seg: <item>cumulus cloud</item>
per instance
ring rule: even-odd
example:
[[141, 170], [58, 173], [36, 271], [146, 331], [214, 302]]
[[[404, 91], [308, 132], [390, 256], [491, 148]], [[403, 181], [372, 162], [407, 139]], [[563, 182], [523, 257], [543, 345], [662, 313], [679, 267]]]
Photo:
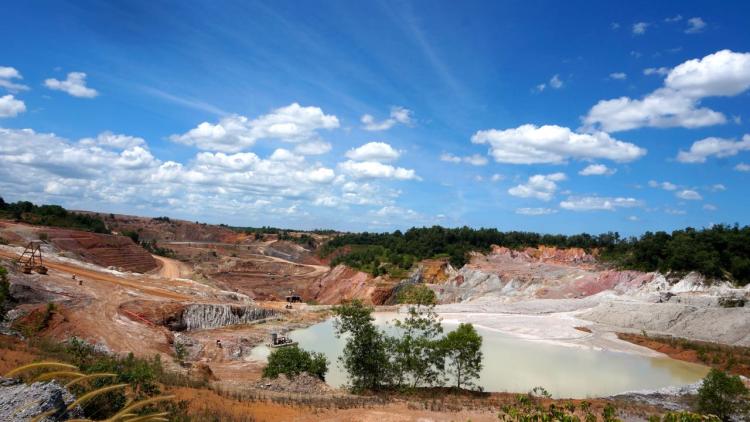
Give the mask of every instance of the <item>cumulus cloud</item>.
[[687, 163], [705, 163], [708, 157], [715, 156], [719, 158], [723, 158], [737, 155], [739, 152], [750, 150], [750, 134], [745, 134], [741, 141], [735, 141], [731, 139], [726, 139], [714, 137], [707, 138], [694, 142], [688, 151], [680, 150], [676, 158], [678, 162]]
[[383, 142], [369, 142], [359, 147], [346, 152], [346, 157], [356, 161], [368, 161], [389, 162], [397, 160], [400, 156], [400, 152], [392, 147], [390, 144]]
[[704, 204], [702, 208], [707, 211], [715, 211], [719, 208], [718, 207], [712, 204]]
[[24, 102], [15, 98], [13, 95], [7, 95], [0, 97], [0, 118], [15, 117], [20, 114], [26, 111], [26, 107]]
[[553, 125], [536, 126], [531, 124], [526, 124], [516, 128], [503, 130], [492, 129], [478, 131], [472, 137], [472, 142], [476, 144], [490, 144], [489, 152], [496, 162], [518, 164], [563, 163], [570, 159], [607, 159], [620, 162], [628, 162], [637, 159], [646, 154], [646, 150], [633, 144], [617, 140], [604, 132], [582, 133], [573, 132], [569, 128]]
[[216, 124], [204, 122], [184, 134], [170, 136], [170, 140], [187, 145], [191, 145], [203, 150], [227, 152], [239, 152], [252, 146], [260, 139], [277, 139], [285, 142], [300, 143], [300, 152], [307, 150], [318, 153], [326, 148], [326, 144], [319, 139], [318, 131], [324, 129], [333, 129], [339, 127], [339, 122], [337, 117], [333, 115], [326, 115], [320, 108], [312, 106], [304, 107], [295, 102], [287, 106], [276, 109], [269, 113], [254, 119], [239, 115], [232, 115], [224, 117]]
[[209, 208], [221, 214], [259, 212], [263, 210], [273, 216], [271, 209], [288, 209], [289, 206], [307, 201], [313, 205], [315, 198], [327, 195], [336, 196], [336, 171], [316, 163], [308, 163], [303, 157], [279, 147], [268, 159], [249, 152], [229, 154], [221, 152], [200, 152], [186, 164], [170, 161], [163, 161], [153, 156], [147, 144], [142, 138], [106, 132], [94, 137], [71, 141], [49, 133], [38, 133], [30, 129], [0, 129], [0, 191], [25, 197], [44, 195], [67, 197], [70, 202], [89, 201], [95, 203], [122, 203], [131, 206], [147, 206], [152, 209], [188, 210], [192, 213], [202, 213]]
[[591, 164], [586, 167], [579, 172], [579, 175], [585, 176], [602, 175], [611, 175], [616, 173], [617, 169], [612, 169], [602, 164]]
[[609, 76], [610, 79], [619, 80], [623, 80], [627, 79], [627, 74], [623, 72], [614, 72], [616, 73], [611, 73]]
[[327, 142], [319, 140], [304, 142], [299, 144], [295, 146], [294, 151], [302, 155], [320, 155], [328, 153], [332, 149], [332, 145]]
[[379, 122], [375, 120], [375, 117], [369, 114], [366, 114], [361, 117], [361, 121], [365, 130], [372, 131], [380, 131], [387, 130], [398, 124], [410, 125], [413, 124], [413, 113], [411, 110], [398, 106], [391, 107], [389, 118]]
[[554, 74], [547, 83], [542, 83], [538, 84], [535, 88], [536, 91], [541, 92], [545, 90], [548, 86], [553, 89], [559, 89], [563, 87], [564, 83], [560, 78], [558, 74]]
[[687, 24], [688, 22], [688, 26], [684, 33], [691, 34], [699, 33], [704, 30], [707, 25], [705, 21], [700, 17], [695, 17], [688, 19]]
[[749, 164], [742, 162], [743, 163], [738, 163], [734, 168], [734, 170], [742, 172], [750, 172], [750, 164]]
[[558, 187], [556, 182], [564, 181], [568, 177], [563, 173], [559, 172], [554, 174], [543, 175], [539, 174], [529, 177], [526, 183], [520, 184], [509, 189], [508, 193], [513, 196], [524, 198], [533, 198], [545, 201], [548, 201], [552, 199]]
[[613, 197], [585, 196], [581, 196], [579, 197], [570, 197], [560, 203], [561, 208], [573, 211], [596, 211], [600, 210], [613, 211], [619, 208], [630, 208], [643, 206], [643, 201], [629, 197]]
[[668, 17], [664, 19], [665, 22], [670, 23], [678, 22], [682, 20], [683, 18], [683, 16], [679, 14], [672, 17]]
[[665, 76], [669, 73], [671, 69], [666, 67], [660, 67], [658, 68], [647, 68], [643, 70], [644, 75], [658, 75]]
[[689, 60], [670, 70], [665, 79], [664, 86], [640, 99], [634, 99], [627, 97], [599, 101], [583, 118], [584, 127], [588, 130], [600, 129], [609, 132], [628, 130], [643, 127], [679, 127], [694, 128], [726, 123], [726, 115], [699, 105], [703, 98], [717, 96], [732, 96], [740, 94], [750, 87], [750, 53], [736, 53], [729, 50], [722, 50], [699, 59]]
[[339, 164], [339, 169], [346, 174], [358, 179], [365, 178], [382, 178], [404, 180], [415, 180], [419, 179], [414, 170], [390, 165], [375, 161], [357, 161], [349, 160]]
[[673, 191], [677, 189], [678, 187], [674, 184], [668, 181], [658, 182], [654, 180], [650, 180], [648, 183], [649, 186], [653, 188], [659, 188], [668, 191]]
[[632, 33], [635, 35], [641, 35], [645, 34], [649, 24], [645, 22], [637, 22], [632, 25]]
[[469, 156], [457, 156], [453, 154], [449, 153], [443, 153], [440, 157], [441, 161], [449, 162], [458, 164], [461, 163], [465, 163], [476, 166], [485, 166], [488, 162], [487, 158], [483, 156], [478, 154], [474, 154]]
[[515, 210], [516, 214], [532, 216], [536, 216], [553, 214], [557, 212], [557, 209], [545, 208], [520, 208]]
[[701, 200], [703, 199], [701, 195], [696, 191], [694, 190], [687, 189], [676, 192], [675, 196], [681, 199], [688, 200]]
[[28, 86], [12, 81], [15, 79], [22, 80], [22, 76], [18, 70], [12, 67], [0, 66], [0, 88], [3, 88], [13, 93], [21, 91], [28, 90], [29, 88]]
[[65, 92], [72, 96], [82, 98], [95, 98], [99, 93], [94, 89], [86, 86], [86, 73], [82, 72], [72, 72], [67, 74], [67, 79], [63, 80], [59, 80], [51, 78], [45, 80], [45, 86], [50, 89]]

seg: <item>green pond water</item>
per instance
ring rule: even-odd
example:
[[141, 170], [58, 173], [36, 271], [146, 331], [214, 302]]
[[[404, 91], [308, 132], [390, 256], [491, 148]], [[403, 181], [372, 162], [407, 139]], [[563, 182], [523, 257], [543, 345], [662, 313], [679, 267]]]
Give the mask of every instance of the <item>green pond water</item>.
[[[555, 397], [575, 398], [600, 397], [628, 391], [650, 389], [694, 383], [705, 376], [708, 371], [706, 367], [663, 357], [652, 357], [620, 352], [604, 351], [581, 347], [571, 347], [513, 337], [496, 331], [475, 326], [483, 340], [484, 365], [478, 384], [488, 391], [526, 392], [537, 386], [542, 386]], [[338, 387], [346, 384], [346, 373], [337, 361], [343, 350], [345, 339], [336, 338], [332, 318], [316, 325], [290, 332], [289, 336], [304, 349], [324, 353], [329, 359], [329, 371], [326, 377], [327, 384]], [[395, 333], [396, 329], [386, 323], [395, 315], [376, 315], [376, 324], [390, 333]], [[265, 346], [258, 346], [252, 350], [249, 359], [265, 360], [271, 351]], [[442, 322], [446, 332], [456, 328], [456, 324]]]

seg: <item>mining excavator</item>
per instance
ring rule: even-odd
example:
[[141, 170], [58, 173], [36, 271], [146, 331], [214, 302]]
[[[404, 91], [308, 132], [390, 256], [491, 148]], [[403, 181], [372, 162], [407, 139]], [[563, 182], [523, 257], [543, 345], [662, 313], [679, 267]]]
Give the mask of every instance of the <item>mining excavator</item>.
[[21, 256], [15, 261], [17, 265], [21, 267], [21, 271], [26, 274], [30, 274], [34, 271], [42, 275], [47, 274], [48, 270], [43, 264], [43, 261], [41, 249], [41, 241], [30, 241]]

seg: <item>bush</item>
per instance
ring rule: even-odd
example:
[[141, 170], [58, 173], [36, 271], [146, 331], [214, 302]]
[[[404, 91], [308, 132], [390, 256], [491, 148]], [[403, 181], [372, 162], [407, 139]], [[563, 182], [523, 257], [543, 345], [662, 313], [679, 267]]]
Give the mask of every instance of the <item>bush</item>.
[[426, 286], [421, 284], [410, 284], [403, 288], [398, 292], [397, 299], [399, 304], [433, 305], [437, 303], [436, 295], [433, 290]]
[[7, 309], [12, 299], [9, 288], [10, 286], [7, 277], [7, 271], [4, 267], [0, 266], [0, 322], [4, 321], [6, 315]]
[[725, 421], [728, 421], [733, 414], [747, 414], [748, 410], [748, 403], [750, 400], [750, 394], [739, 376], [731, 376], [722, 371], [712, 368], [708, 375], [704, 378], [703, 383], [698, 392], [698, 410], [704, 413], [715, 415]]
[[275, 378], [282, 374], [284, 374], [291, 378], [305, 372], [322, 380], [325, 380], [325, 375], [328, 370], [328, 362], [326, 357], [321, 353], [313, 352], [309, 352], [296, 346], [288, 346], [273, 350], [268, 359], [268, 364], [263, 370], [263, 376], [269, 378]]

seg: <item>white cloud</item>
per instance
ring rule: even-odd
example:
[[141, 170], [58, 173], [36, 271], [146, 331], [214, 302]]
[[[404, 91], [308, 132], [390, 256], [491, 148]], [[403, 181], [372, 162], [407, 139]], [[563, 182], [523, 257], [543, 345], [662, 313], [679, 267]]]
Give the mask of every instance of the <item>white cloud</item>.
[[636, 216], [634, 215], [630, 215], [632, 216], [628, 216], [627, 219], [629, 221], [636, 222], [641, 220]]
[[505, 176], [504, 176], [500, 174], [493, 174], [490, 179], [492, 182], [496, 182], [501, 181], [505, 179]]
[[650, 180], [648, 183], [649, 186], [653, 188], [659, 188], [668, 191], [673, 191], [677, 189], [678, 187], [674, 184], [670, 182], [666, 181], [662, 182], [658, 182], [654, 180]]
[[555, 74], [550, 80], [548, 85], [554, 89], [560, 89], [563, 85], [563, 81], [560, 79], [558, 74]]
[[632, 26], [632, 33], [635, 35], [641, 35], [645, 34], [649, 24], [645, 22], [637, 22], [639, 23], [634, 23]]
[[119, 134], [115, 134], [109, 131], [101, 132], [96, 138], [85, 138], [79, 141], [80, 144], [88, 146], [99, 146], [107, 148], [124, 149], [132, 148], [138, 146], [143, 146], [147, 143], [142, 138]]
[[749, 164], [742, 162], [743, 163], [738, 163], [734, 168], [734, 170], [742, 172], [750, 172], [750, 164]]
[[99, 93], [94, 89], [86, 86], [86, 73], [80, 72], [69, 72], [66, 80], [59, 80], [51, 78], [45, 80], [45, 86], [50, 89], [62, 91], [67, 93], [72, 96], [83, 98], [95, 98]]
[[381, 142], [369, 142], [357, 148], [347, 151], [345, 155], [352, 160], [361, 161], [368, 161], [389, 162], [397, 160], [400, 156], [400, 152], [387, 143]]
[[8, 67], [0, 66], [0, 87], [5, 89], [13, 93], [26, 90], [30, 88], [25, 85], [13, 82], [12, 79], [23, 79], [20, 73], [16, 69], [12, 67]]
[[561, 208], [573, 211], [595, 211], [600, 210], [613, 211], [618, 208], [630, 208], [643, 206], [643, 202], [634, 198], [626, 197], [613, 197], [584, 196], [580, 197], [570, 197], [566, 200], [560, 203]]
[[515, 128], [503, 130], [492, 129], [478, 131], [472, 137], [472, 142], [476, 144], [490, 144], [489, 152], [496, 162], [518, 164], [559, 163], [563, 163], [570, 159], [607, 159], [620, 162], [632, 161], [646, 154], [646, 150], [633, 144], [617, 140], [604, 132], [585, 133], [576, 133], [567, 128], [554, 125], [546, 125], [538, 127], [529, 123]]
[[672, 215], [686, 215], [687, 213], [685, 210], [669, 208], [665, 208], [664, 211], [666, 213]]
[[731, 139], [726, 139], [714, 137], [707, 138], [694, 142], [688, 151], [679, 150], [676, 160], [683, 163], [705, 163], [708, 157], [715, 156], [719, 158], [723, 158], [737, 155], [739, 152], [750, 150], [750, 134], [745, 134], [741, 141], [735, 141]]
[[609, 132], [627, 130], [642, 127], [680, 127], [693, 128], [725, 123], [727, 119], [722, 113], [700, 106], [701, 100], [706, 97], [739, 95], [750, 87], [750, 53], [736, 53], [729, 50], [723, 50], [698, 59], [688, 60], [669, 71], [665, 80], [664, 86], [640, 99], [633, 99], [626, 97], [599, 101], [583, 118], [584, 127], [589, 130], [597, 128]]
[[0, 118], [12, 117], [16, 117], [17, 115], [26, 111], [26, 107], [24, 102], [15, 98], [13, 95], [6, 95], [1, 97], [0, 98]]
[[611, 73], [609, 76], [610, 79], [619, 80], [623, 80], [627, 79], [627, 74], [623, 72], [614, 72], [616, 73]]
[[469, 156], [464, 156], [462, 157], [454, 155], [450, 153], [442, 153], [439, 160], [454, 163], [465, 163], [470, 164], [476, 166], [485, 166], [488, 162], [487, 158], [483, 156], [478, 154], [474, 154]]
[[708, 189], [711, 190], [713, 192], [717, 192], [726, 191], [727, 189], [725, 185], [721, 184], [714, 184]]
[[688, 27], [685, 31], [685, 33], [690, 34], [699, 33], [703, 31], [707, 25], [703, 19], [699, 17], [695, 17], [688, 19], [687, 24], [688, 22]]
[[380, 131], [387, 130], [398, 124], [410, 125], [413, 124], [413, 113], [411, 110], [398, 106], [391, 107], [389, 118], [382, 121], [377, 122], [373, 116], [369, 114], [365, 114], [360, 119], [364, 126], [364, 129], [370, 131]]
[[332, 145], [327, 142], [319, 140], [304, 142], [299, 144], [295, 146], [294, 151], [302, 155], [320, 155], [325, 154], [332, 149]]
[[419, 178], [416, 174], [415, 170], [403, 168], [381, 163], [376, 161], [355, 161], [349, 160], [338, 164], [341, 171], [356, 178], [383, 178], [403, 180], [418, 180]]
[[535, 90], [538, 92], [542, 92], [546, 89], [546, 85], [545, 83], [541, 83], [541, 84], [536, 85]]
[[611, 175], [616, 173], [617, 169], [611, 169], [605, 165], [601, 164], [591, 164], [586, 167], [579, 172], [579, 175], [587, 176], [598, 175]]
[[644, 75], [658, 75], [665, 76], [669, 73], [671, 69], [666, 67], [660, 67], [658, 68], [647, 68], [643, 70]]
[[557, 212], [557, 210], [549, 208], [520, 208], [515, 210], [516, 214], [532, 216], [536, 216], [553, 214]]
[[687, 189], [676, 192], [675, 196], [681, 199], [688, 200], [701, 200], [703, 199], [701, 195], [696, 191], [694, 190]]
[[678, 22], [682, 20], [683, 18], [683, 16], [679, 14], [673, 17], [668, 17], [663, 20], [668, 23]]
[[536, 198], [544, 201], [548, 201], [552, 199], [558, 187], [556, 182], [558, 182], [566, 180], [566, 174], [558, 172], [553, 174], [543, 175], [539, 174], [531, 176], [526, 183], [518, 185], [509, 189], [508, 193], [513, 196], [525, 198]]
[[704, 204], [702, 208], [707, 211], [715, 211], [719, 208], [718, 207], [712, 204]]
[[297, 102], [290, 105], [273, 110], [271, 113], [252, 119], [239, 115], [231, 115], [223, 118], [216, 124], [204, 122], [184, 134], [169, 136], [172, 141], [189, 145], [193, 145], [200, 149], [213, 151], [232, 152], [238, 152], [253, 146], [256, 141], [263, 139], [277, 139], [285, 142], [300, 143], [300, 152], [306, 149], [310, 152], [318, 152], [330, 146], [319, 139], [318, 131], [324, 129], [333, 129], [339, 127], [339, 121], [335, 115], [326, 115], [320, 108], [312, 106], [308, 107], [300, 106]]

